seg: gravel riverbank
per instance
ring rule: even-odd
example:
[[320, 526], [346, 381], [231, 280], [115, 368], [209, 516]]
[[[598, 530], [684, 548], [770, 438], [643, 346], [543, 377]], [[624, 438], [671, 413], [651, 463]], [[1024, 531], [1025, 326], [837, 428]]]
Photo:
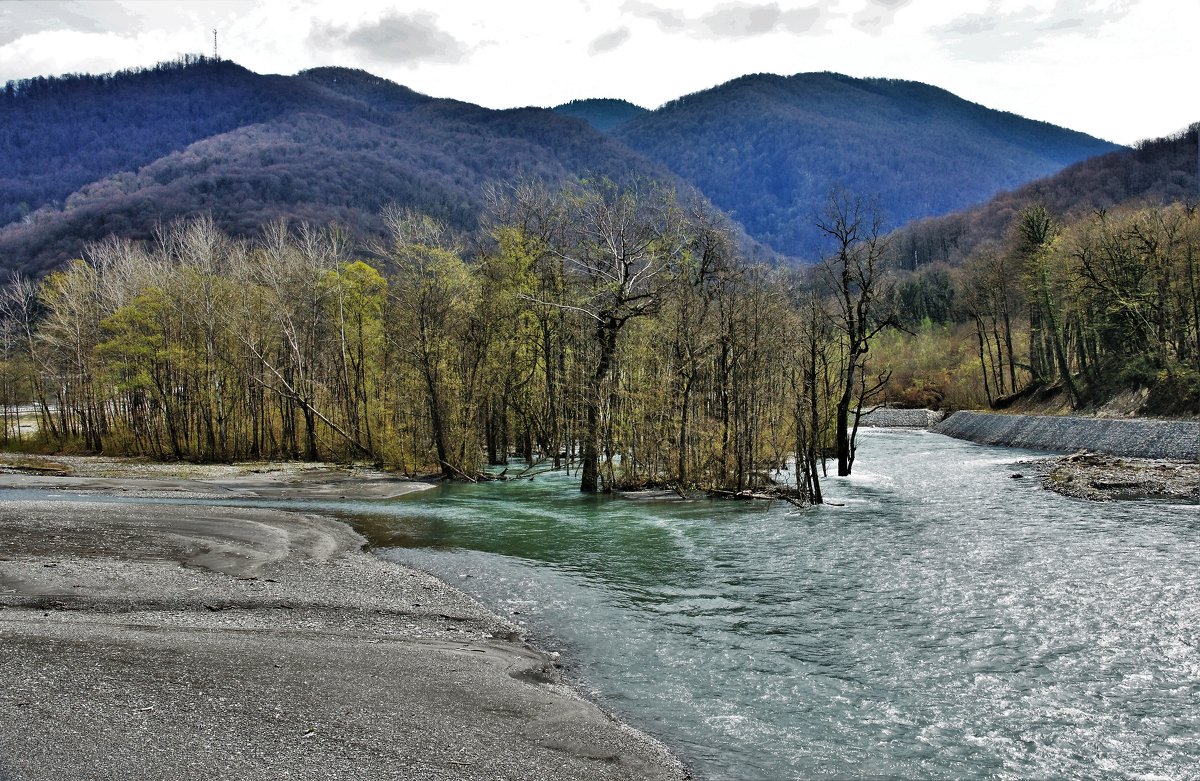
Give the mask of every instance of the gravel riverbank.
[[1152, 499], [1196, 503], [1200, 503], [1200, 463], [1150, 459], [1133, 459], [1086, 452], [1065, 456], [1040, 463], [1044, 488], [1067, 496], [1095, 501], [1106, 501], [1126, 499]]
[[937, 433], [984, 444], [1073, 454], [1034, 463], [1046, 489], [1075, 498], [1099, 501], [1148, 498], [1190, 502], [1200, 501], [1200, 420], [1124, 419], [987, 413], [958, 411], [932, 429]]
[[203, 779], [680, 779], [687, 772], [660, 744], [612, 719], [561, 682], [550, 657], [524, 643], [517, 629], [460, 592], [429, 576], [363, 552], [363, 539], [344, 524], [321, 516], [254, 508], [116, 503], [94, 493], [157, 496], [389, 496], [424, 487], [368, 471], [222, 468], [182, 480], [156, 467], [115, 477], [119, 462], [85, 468], [25, 462], [19, 472], [0, 475], [0, 492], [0, 778], [4, 781], [140, 778]]

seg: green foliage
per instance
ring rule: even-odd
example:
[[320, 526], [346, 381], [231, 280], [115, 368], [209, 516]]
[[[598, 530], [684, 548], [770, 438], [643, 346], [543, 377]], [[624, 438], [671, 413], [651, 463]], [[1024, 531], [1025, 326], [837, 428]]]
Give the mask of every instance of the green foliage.
[[[1195, 407], [1190, 377], [1200, 369], [1200, 220], [1194, 207], [1176, 204], [1101, 211], [1061, 226], [1044, 206], [1033, 205], [1016, 214], [1009, 245], [984, 250], [958, 274], [966, 313], [975, 320], [976, 337], [982, 351], [981, 372], [992, 400], [1018, 392], [1016, 365], [1026, 370], [1028, 383], [1062, 388], [1072, 407], [1099, 406], [1116, 393], [1129, 389], [1148, 389], [1152, 398], [1145, 411], [1186, 411]], [[1019, 288], [1009, 286], [1013, 277], [1022, 280]]]
[[1185, 366], [1175, 366], [1171, 371], [1163, 370], [1157, 374], [1152, 384], [1148, 384], [1150, 391], [1143, 408], [1146, 414], [1170, 416], [1200, 415], [1200, 371], [1194, 368]]
[[893, 331], [881, 334], [873, 350], [875, 371], [892, 373], [885, 401], [903, 407], [950, 410], [979, 408], [988, 405], [979, 374], [978, 350], [971, 327], [967, 324], [939, 324], [927, 321], [910, 333]]

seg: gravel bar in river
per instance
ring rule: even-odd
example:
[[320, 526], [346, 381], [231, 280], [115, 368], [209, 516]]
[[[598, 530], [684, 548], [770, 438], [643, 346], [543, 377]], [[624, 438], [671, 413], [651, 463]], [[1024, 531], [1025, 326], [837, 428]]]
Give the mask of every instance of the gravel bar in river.
[[342, 470], [251, 473], [233, 470], [185, 481], [158, 474], [108, 478], [69, 468], [65, 477], [37, 467], [1, 477], [0, 500], [0, 781], [43, 781], [133, 778], [214, 779], [674, 779], [688, 777], [684, 768], [656, 741], [614, 720], [562, 683], [549, 656], [525, 644], [515, 627], [435, 578], [364, 552], [363, 539], [343, 523], [313, 514], [228, 506], [123, 504], [95, 494], [314, 497], [363, 489], [370, 495], [387, 497], [422, 485]]

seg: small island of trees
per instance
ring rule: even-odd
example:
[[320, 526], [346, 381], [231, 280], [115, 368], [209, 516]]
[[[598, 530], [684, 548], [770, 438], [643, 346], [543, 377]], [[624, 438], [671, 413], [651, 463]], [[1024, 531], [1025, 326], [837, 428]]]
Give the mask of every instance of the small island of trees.
[[[480, 231], [466, 235], [425, 214], [394, 208], [385, 211], [386, 239], [359, 246], [335, 226], [271, 223], [252, 242], [230, 238], [204, 217], [163, 227], [148, 245], [113, 239], [89, 246], [84, 258], [36, 283], [17, 277], [3, 290], [3, 440], [10, 446], [202, 461], [278, 458], [370, 462], [406, 473], [478, 480], [516, 455], [530, 465], [575, 469], [584, 492], [653, 486], [819, 502], [827, 468], [846, 476], [853, 468], [859, 419], [865, 408], [886, 398], [920, 404], [1006, 403], [1021, 395], [1056, 387], [1078, 407], [1107, 387], [1134, 379], [1195, 396], [1200, 370], [1199, 222], [1190, 206], [1147, 207], [1062, 225], [1036, 204], [1018, 215], [1009, 244], [982, 248], [962, 269], [931, 268], [901, 275], [887, 265], [880, 219], [862, 200], [835, 193], [814, 228], [830, 239], [828, 260], [806, 270], [755, 267], [742, 260], [729, 228], [709, 206], [658, 185], [593, 181], [551, 189], [536, 182], [492, 189]], [[21, 433], [20, 410], [37, 417], [37, 434]]]

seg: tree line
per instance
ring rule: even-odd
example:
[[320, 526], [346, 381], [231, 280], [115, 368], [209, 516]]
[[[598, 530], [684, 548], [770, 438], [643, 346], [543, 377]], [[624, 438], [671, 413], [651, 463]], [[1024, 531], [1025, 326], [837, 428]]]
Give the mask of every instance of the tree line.
[[1122, 388], [1147, 390], [1146, 412], [1172, 414], [1200, 412], [1200, 219], [1195, 205], [1180, 203], [1095, 210], [1090, 216], [1063, 223], [1043, 205], [1034, 202], [1016, 214], [1007, 243], [983, 247], [966, 263], [960, 277], [963, 309], [974, 322], [979, 348], [980, 370], [988, 400], [1002, 407], [1015, 397], [1050, 388], [1061, 390], [1071, 408], [1094, 407]]
[[208, 217], [172, 223], [145, 245], [113, 238], [89, 246], [83, 258], [37, 282], [15, 277], [2, 295], [4, 440], [22, 440], [18, 406], [38, 418], [34, 446], [169, 459], [217, 461], [269, 458], [366, 460], [408, 473], [472, 479], [518, 455], [528, 463], [575, 469], [584, 492], [650, 485], [746, 494], [785, 490], [791, 498], [819, 501], [827, 462], [850, 474], [861, 405], [879, 391], [883, 378], [871, 374], [867, 344], [889, 322], [880, 305], [886, 283], [878, 221], [860, 200], [835, 196], [818, 228], [833, 240], [830, 261], [809, 275], [746, 264], [723, 220], [708, 207], [654, 183], [622, 186], [603, 180], [560, 187], [532, 183], [491, 189], [481, 231], [467, 235], [426, 214], [389, 207], [382, 216], [387, 238], [357, 249], [337, 226], [266, 224], [255, 241], [229, 237]]

